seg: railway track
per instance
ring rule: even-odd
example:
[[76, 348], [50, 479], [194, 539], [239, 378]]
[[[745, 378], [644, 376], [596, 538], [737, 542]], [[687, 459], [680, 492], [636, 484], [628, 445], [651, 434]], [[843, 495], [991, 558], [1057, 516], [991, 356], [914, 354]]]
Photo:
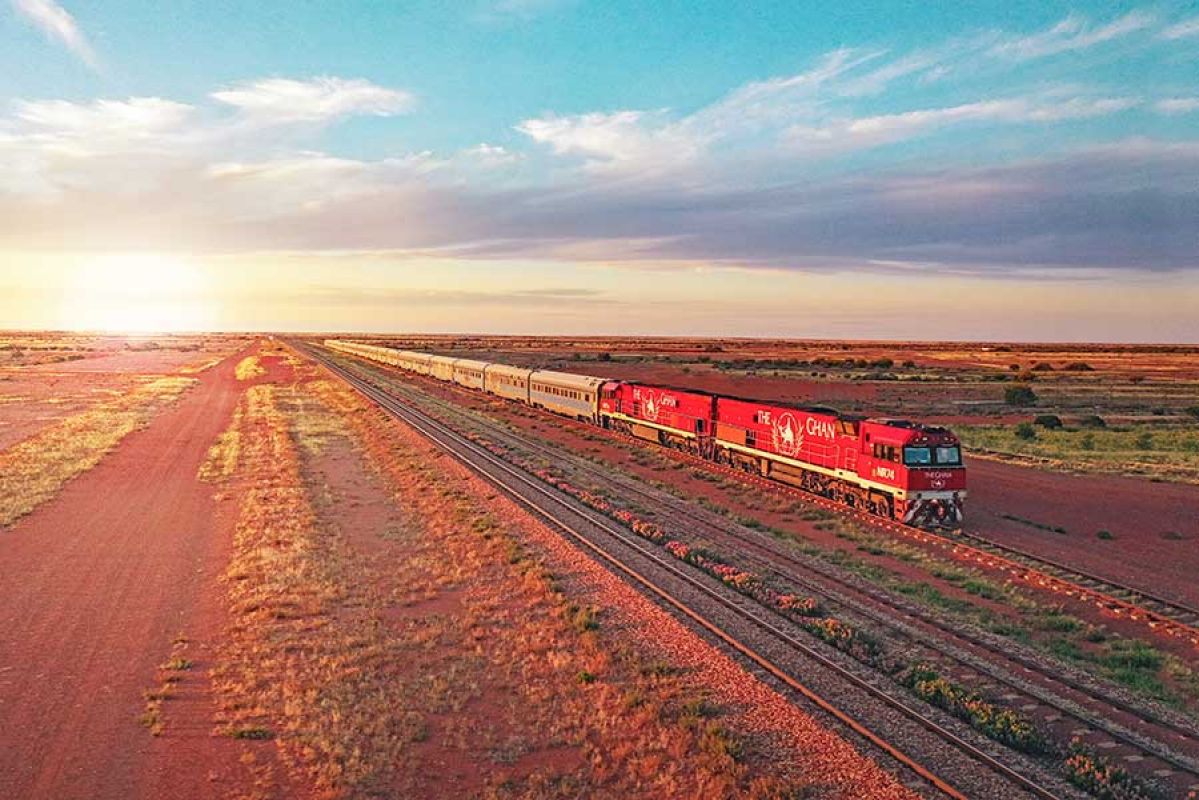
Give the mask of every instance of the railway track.
[[[1199, 648], [1199, 608], [1118, 581], [1081, 570], [997, 541], [975, 532], [957, 531], [929, 531], [859, 510], [789, 485], [682, 451], [663, 447], [662, 451], [675, 459], [748, 482], [770, 492], [790, 495], [893, 535], [925, 543], [948, 543], [958, 559], [1008, 574], [1016, 580], [1090, 604], [1111, 615], [1143, 624], [1155, 633], [1181, 639]], [[550, 415], [562, 424], [593, 430], [593, 425], [557, 415]], [[647, 442], [630, 435], [609, 430], [606, 434], [643, 447]]]
[[[1048, 800], [1076, 793], [1049, 777], [1032, 777], [1006, 763], [1011, 755], [988, 750], [986, 745], [972, 741], [974, 732], [949, 730], [955, 723], [925, 712], [802, 640], [772, 620], [766, 619], [741, 597], [686, 569], [614, 522], [494, 454], [444, 424], [402, 402], [315, 350], [302, 345], [298, 347], [392, 416], [405, 422], [442, 449], [686, 620], [877, 749], [907, 773], [949, 798], [1030, 796]], [[863, 721], [866, 715], [847, 711], [846, 685], [854, 690], [859, 710], [885, 708], [902, 723], [897, 731], [894, 719], [888, 718], [889, 732]], [[819, 674], [826, 688], [813, 688], [809, 673]], [[960, 756], [946, 762], [945, 747], [949, 746]], [[842, 684], [840, 690], [828, 691], [829, 677]]]
[[[772, 540], [661, 490], [647, 488], [641, 481], [604, 470], [577, 456], [571, 460], [572, 473], [582, 472], [617, 490], [621, 498], [663, 511], [672, 526], [716, 543], [732, 544], [742, 566], [768, 571], [806, 591], [831, 600], [878, 625], [888, 627], [932, 654], [929, 662], [949, 661], [959, 678], [965, 670], [971, 684], [987, 690], [993, 696], [1005, 693], [1008, 700], [1023, 699], [1026, 714], [1035, 705], [1034, 717], [1065, 741], [1078, 737], [1102, 748], [1119, 746], [1108, 755], [1134, 758], [1140, 772], [1161, 781], [1169, 773], [1172, 784], [1183, 791], [1195, 788], [1199, 770], [1195, 759], [1197, 726], [1179, 715], [1171, 719], [1129, 702], [1081, 674], [1063, 675], [1058, 667], [1033, 654], [1014, 652], [1012, 642], [947, 626], [913, 603], [897, 607], [896, 598], [876, 589], [865, 588], [830, 565], [798, 560]], [[566, 465], [562, 453], [427, 393], [389, 387], [412, 402], [467, 419], [493, 441], [507, 444], [559, 465]], [[374, 364], [353, 365], [365, 375], [388, 375], [391, 371]], [[1176, 753], [1170, 741], [1188, 744], [1191, 754]], [[985, 659], [996, 659], [1007, 666], [999, 670]], [[942, 637], [953, 646], [939, 645], [930, 635]], [[757, 563], [744, 563], [747, 554]], [[846, 591], [856, 599], [846, 601]], [[1028, 675], [1038, 678], [1030, 685]], [[815, 573], [819, 579], [803, 577]]]
[[[979, 534], [962, 531], [928, 531], [845, 506], [823, 497], [740, 470], [714, 463], [685, 452], [667, 450], [674, 457], [748, 481], [767, 490], [801, 497], [806, 501], [897, 536], [925, 543], [949, 543], [955, 556], [962, 560], [1005, 573], [1028, 584], [1078, 600], [1091, 603], [1104, 612], [1133, 621], [1141, 622], [1157, 633], [1181, 639], [1199, 648], [1199, 609], [1111, 579], [1092, 574], [993, 540]], [[620, 434], [625, 440], [637, 442], [635, 438]]]

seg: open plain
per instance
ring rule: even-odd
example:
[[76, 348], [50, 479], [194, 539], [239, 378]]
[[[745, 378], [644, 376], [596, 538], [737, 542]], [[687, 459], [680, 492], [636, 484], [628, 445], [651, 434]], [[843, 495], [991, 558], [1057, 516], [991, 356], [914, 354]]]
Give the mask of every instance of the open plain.
[[[1195, 789], [1199, 692], [1194, 643], [975, 555], [967, 543], [886, 530], [786, 492], [679, 459], [676, 453], [474, 391], [332, 353], [318, 342], [267, 337], [118, 338], [11, 335], [1, 376], [0, 587], [0, 794], [26, 798], [583, 796], [912, 797], [1037, 791], [944, 757], [944, 745], [904, 732], [899, 711], [853, 695], [874, 683], [983, 753], [998, 747], [1053, 794], [1153, 798]], [[1199, 378], [1191, 351], [1139, 354], [990, 347], [717, 341], [403, 338], [385, 344], [521, 364], [898, 415], [921, 409], [959, 430], [1003, 431], [979, 457], [967, 447], [970, 495], [965, 533], [1193, 606], [1199, 487], [1156, 457], [1170, 434], [1195, 430], [1186, 398]], [[1090, 416], [1158, 443], [1124, 476], [1059, 444], [1052, 458], [1028, 455], [1014, 429], [1051, 414], [1068, 430]], [[616, 562], [476, 464], [483, 456], [592, 514], [652, 548]], [[1036, 406], [1015, 408], [1003, 400], [1012, 362], [1038, 372]], [[748, 603], [777, 622], [774, 635], [721, 617]], [[445, 450], [440, 436], [463, 436], [474, 457]], [[831, 663], [803, 667], [800, 646]], [[423, 417], [396, 416], [380, 398]], [[1092, 371], [1064, 368], [1085, 358]]]

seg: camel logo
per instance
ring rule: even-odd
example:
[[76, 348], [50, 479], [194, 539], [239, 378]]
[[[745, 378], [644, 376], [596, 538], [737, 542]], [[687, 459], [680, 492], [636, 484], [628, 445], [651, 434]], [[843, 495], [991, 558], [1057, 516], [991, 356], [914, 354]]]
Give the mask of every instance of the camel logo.
[[658, 416], [658, 403], [653, 393], [647, 391], [644, 403], [644, 411], [647, 418], [652, 420], [656, 420]]
[[783, 455], [796, 456], [803, 444], [803, 437], [802, 430], [791, 413], [785, 413], [774, 423], [774, 442], [775, 450]]

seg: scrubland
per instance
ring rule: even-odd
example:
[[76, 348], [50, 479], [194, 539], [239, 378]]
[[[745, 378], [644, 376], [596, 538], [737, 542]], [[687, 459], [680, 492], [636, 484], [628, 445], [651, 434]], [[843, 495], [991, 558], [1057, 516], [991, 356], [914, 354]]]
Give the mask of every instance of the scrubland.
[[[718, 691], [672, 661], [658, 646], [609, 627], [617, 615], [601, 604], [580, 601], [580, 574], [563, 569], [528, 536], [529, 520], [498, 505], [494, 493], [367, 405], [344, 385], [325, 380], [304, 366], [300, 384], [250, 386], [230, 429], [212, 449], [205, 472], [238, 507], [234, 553], [224, 579], [232, 621], [213, 672], [219, 706], [217, 733], [246, 740], [274, 739], [286, 770], [305, 776], [323, 797], [394, 795], [413, 797], [706, 796], [796, 797], [812, 791], [831, 796], [907, 796], [882, 773], [809, 720], [812, 750], [843, 751], [806, 774], [798, 765], [820, 758], [781, 748], [782, 730], [743, 725], [744, 710], [725, 706]], [[260, 786], [270, 787], [279, 776], [263, 775]]]

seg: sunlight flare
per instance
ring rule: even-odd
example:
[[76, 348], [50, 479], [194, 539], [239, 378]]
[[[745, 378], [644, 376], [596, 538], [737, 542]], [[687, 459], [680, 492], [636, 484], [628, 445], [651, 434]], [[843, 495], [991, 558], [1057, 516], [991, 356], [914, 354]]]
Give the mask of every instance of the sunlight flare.
[[133, 253], [106, 255], [93, 258], [77, 266], [65, 290], [61, 325], [65, 328], [127, 333], [170, 332], [202, 330], [214, 321], [206, 277], [201, 270], [181, 259], [157, 254]]

